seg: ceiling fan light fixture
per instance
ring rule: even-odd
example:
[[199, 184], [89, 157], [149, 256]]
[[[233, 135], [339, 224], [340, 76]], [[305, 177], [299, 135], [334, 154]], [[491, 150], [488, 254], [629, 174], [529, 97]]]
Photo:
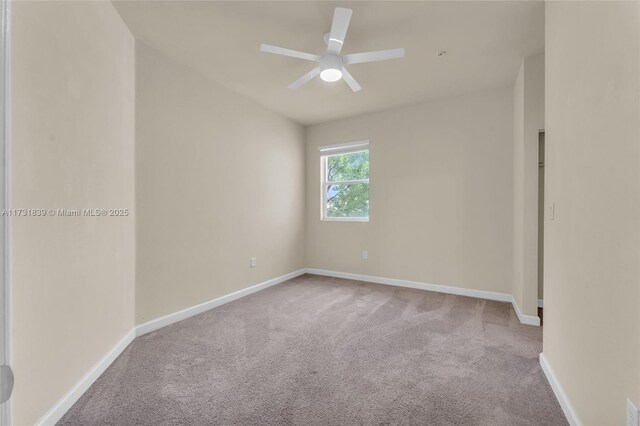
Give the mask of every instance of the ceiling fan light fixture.
[[334, 82], [340, 80], [342, 77], [342, 69], [343, 65], [341, 57], [337, 55], [333, 54], [328, 54], [320, 60], [320, 67], [321, 71], [320, 76], [322, 80], [329, 82]]
[[323, 70], [320, 74], [321, 79], [327, 82], [334, 82], [340, 80], [342, 77], [342, 71], [338, 69], [330, 68]]

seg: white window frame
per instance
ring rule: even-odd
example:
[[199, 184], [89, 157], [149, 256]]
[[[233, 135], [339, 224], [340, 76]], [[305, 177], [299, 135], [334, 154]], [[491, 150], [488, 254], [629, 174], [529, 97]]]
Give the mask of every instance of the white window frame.
[[328, 217], [326, 213], [328, 186], [335, 185], [368, 184], [370, 189], [370, 179], [339, 181], [327, 182], [328, 157], [333, 155], [369, 151], [369, 140], [358, 141], [324, 146], [319, 147], [321, 164], [321, 186], [320, 190], [321, 194], [321, 221], [346, 222], [369, 222], [370, 212], [370, 203], [369, 206], [369, 215], [366, 217]]

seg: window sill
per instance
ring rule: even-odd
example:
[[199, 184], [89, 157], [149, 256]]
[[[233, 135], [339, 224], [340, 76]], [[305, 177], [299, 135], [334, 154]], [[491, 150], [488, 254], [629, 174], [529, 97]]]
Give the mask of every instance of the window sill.
[[356, 222], [367, 223], [369, 222], [369, 218], [348, 218], [344, 217], [346, 218], [322, 218], [321, 221], [326, 222]]

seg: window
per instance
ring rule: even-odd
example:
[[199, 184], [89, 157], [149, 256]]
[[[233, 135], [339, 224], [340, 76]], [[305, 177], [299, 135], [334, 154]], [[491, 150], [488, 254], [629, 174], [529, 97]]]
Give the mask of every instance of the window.
[[322, 206], [322, 220], [335, 221], [360, 221], [365, 222], [369, 220], [369, 141], [357, 142], [320, 147], [322, 178], [321, 200]]

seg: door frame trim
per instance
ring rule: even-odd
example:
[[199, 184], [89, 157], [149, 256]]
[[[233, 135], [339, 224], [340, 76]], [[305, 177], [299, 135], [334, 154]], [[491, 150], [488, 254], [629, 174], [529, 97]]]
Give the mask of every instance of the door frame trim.
[[[3, 209], [10, 208], [10, 180], [11, 174], [10, 157], [11, 116], [10, 112], [11, 102], [10, 84], [11, 80], [11, 0], [0, 0], [0, 118], [0, 141], [2, 153], [2, 162], [0, 166], [3, 181], [2, 196]], [[12, 366], [11, 300], [11, 270], [10, 266], [11, 230], [11, 217], [7, 214], [2, 221], [3, 230], [2, 253], [3, 270], [1, 287], [3, 308], [2, 312], [3, 342], [0, 342], [3, 351], [2, 356], [4, 364]], [[0, 406], [0, 425], [12, 425], [12, 397]]]

